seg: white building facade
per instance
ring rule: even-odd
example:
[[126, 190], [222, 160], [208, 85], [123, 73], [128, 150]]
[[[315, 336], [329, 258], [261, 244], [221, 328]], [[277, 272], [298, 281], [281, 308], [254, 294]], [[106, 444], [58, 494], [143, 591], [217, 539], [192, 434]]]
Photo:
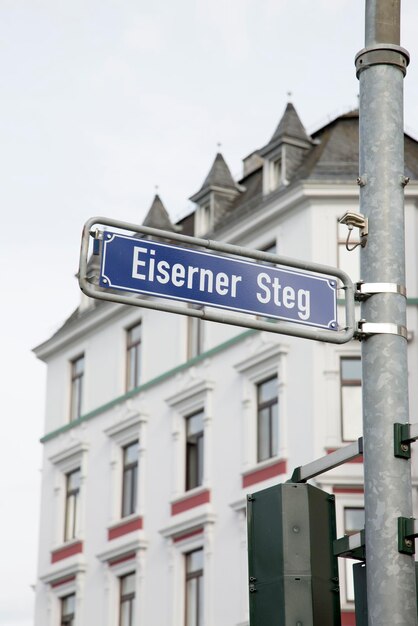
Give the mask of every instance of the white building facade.
[[[361, 366], [359, 341], [336, 345], [235, 327], [124, 305], [94, 301], [82, 296], [80, 306], [62, 328], [34, 351], [48, 366], [39, 555], [35, 626], [245, 626], [248, 622], [246, 494], [289, 479], [294, 468], [348, 444], [361, 435]], [[358, 114], [353, 112], [337, 119], [308, 137], [292, 104], [288, 105], [269, 144], [245, 158], [243, 179], [235, 183], [222, 156], [218, 154], [200, 191], [192, 196], [196, 211], [174, 226], [157, 195], [143, 224], [196, 235], [209, 234], [214, 239], [346, 269], [354, 281], [360, 280], [357, 252], [345, 251], [346, 229], [337, 222], [347, 210], [358, 212]], [[418, 322], [418, 143], [406, 136], [406, 175], [412, 179], [405, 192], [409, 350], [410, 415], [418, 415], [418, 353], [417, 344]], [[335, 495], [339, 537], [363, 527], [363, 479], [361, 458], [318, 477], [313, 483]], [[352, 582], [347, 562], [340, 563], [342, 626], [355, 625]], [[413, 498], [417, 505], [418, 469], [414, 461]]]

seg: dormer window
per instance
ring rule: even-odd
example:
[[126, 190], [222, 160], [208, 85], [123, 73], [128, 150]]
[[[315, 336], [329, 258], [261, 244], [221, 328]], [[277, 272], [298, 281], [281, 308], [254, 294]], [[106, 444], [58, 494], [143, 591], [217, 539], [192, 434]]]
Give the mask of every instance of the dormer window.
[[243, 189], [242, 187], [235, 182], [227, 165], [222, 155], [218, 152], [212, 166], [200, 190], [189, 198], [197, 204], [195, 216], [195, 236], [198, 237], [204, 235], [215, 227], [232, 206], [234, 201]]
[[198, 237], [206, 234], [210, 230], [212, 226], [211, 211], [210, 201], [208, 201], [199, 206], [196, 213], [195, 234]]
[[202, 206], [200, 210], [201, 216], [201, 231], [202, 233], [206, 232], [210, 230], [211, 224], [211, 218], [210, 203], [208, 202]]
[[273, 161], [272, 165], [272, 169], [271, 173], [272, 177], [272, 190], [276, 189], [281, 185], [282, 181], [282, 160], [281, 156], [274, 161]]
[[284, 113], [273, 135], [268, 143], [258, 151], [260, 156], [264, 158], [263, 177], [263, 194], [266, 195], [281, 187], [286, 186], [290, 183], [295, 172], [301, 163], [306, 153], [313, 145], [312, 139], [306, 132], [292, 103], [288, 103]]
[[282, 185], [286, 183], [284, 167], [284, 149], [282, 146], [279, 153], [265, 160], [263, 172], [263, 191], [264, 195], [268, 194], [277, 189]]

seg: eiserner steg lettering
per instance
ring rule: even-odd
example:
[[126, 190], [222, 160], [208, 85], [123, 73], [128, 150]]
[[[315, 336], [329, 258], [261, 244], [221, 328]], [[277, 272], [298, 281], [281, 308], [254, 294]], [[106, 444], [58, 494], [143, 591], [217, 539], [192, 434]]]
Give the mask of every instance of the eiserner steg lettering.
[[[176, 287], [180, 287], [198, 291], [236, 298], [240, 288], [245, 289], [242, 276], [235, 274], [223, 272], [214, 272], [209, 269], [176, 263], [172, 263], [166, 260], [155, 261], [155, 250], [136, 245], [133, 250], [132, 278], [162, 284], [170, 283]], [[310, 316], [310, 291], [305, 289], [296, 290], [292, 287], [282, 285], [278, 276], [271, 277], [268, 273], [261, 271], [257, 277], [257, 285], [259, 289], [256, 293], [257, 300], [262, 304], [268, 304], [272, 302], [278, 307], [289, 309], [296, 307], [298, 317], [302, 320], [308, 320]]]

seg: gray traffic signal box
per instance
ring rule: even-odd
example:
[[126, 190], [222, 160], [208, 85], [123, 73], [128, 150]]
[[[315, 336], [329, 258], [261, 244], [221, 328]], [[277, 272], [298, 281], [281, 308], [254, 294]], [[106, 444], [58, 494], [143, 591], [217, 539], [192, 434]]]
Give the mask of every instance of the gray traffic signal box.
[[248, 495], [248, 539], [250, 626], [341, 626], [337, 558], [333, 554], [333, 542], [336, 537], [335, 508], [335, 497], [309, 484], [285, 483]]

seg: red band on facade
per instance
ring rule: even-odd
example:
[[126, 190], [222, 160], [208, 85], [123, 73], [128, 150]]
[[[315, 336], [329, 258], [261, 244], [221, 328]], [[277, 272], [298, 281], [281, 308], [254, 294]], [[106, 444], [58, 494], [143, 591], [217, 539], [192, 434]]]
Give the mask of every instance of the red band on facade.
[[81, 541], [70, 544], [71, 545], [60, 548], [56, 550], [51, 553], [51, 563], [54, 563], [74, 555], [80, 553], [82, 553], [83, 549], [83, 543]]
[[337, 494], [339, 493], [342, 494], [364, 494], [364, 488], [362, 487], [333, 487], [333, 492]]
[[132, 532], [136, 530], [141, 530], [143, 527], [143, 521], [142, 517], [136, 517], [120, 524], [114, 527], [108, 529], [108, 540], [112, 540], [119, 537]]
[[190, 496], [171, 504], [171, 514], [175, 515], [200, 505], [210, 502], [210, 490], [206, 490], [195, 495]]
[[200, 527], [200, 528], [193, 530], [177, 536], [173, 538], [173, 542], [176, 543], [190, 538], [198, 535], [203, 534], [203, 527]]
[[263, 468], [255, 470], [244, 475], [242, 479], [242, 484], [243, 488], [245, 488], [273, 477], [286, 473], [287, 469], [287, 465], [285, 460], [280, 460], [278, 462]]
[[355, 613], [353, 612], [342, 612], [341, 615], [341, 626], [356, 626], [356, 622]]
[[136, 554], [136, 552], [133, 552], [126, 554], [116, 558], [109, 561], [109, 566], [111, 567], [119, 564], [125, 562], [129, 561], [135, 558]]
[[52, 582], [51, 585], [52, 588], [56, 588], [62, 585], [64, 585], [70, 582], [76, 581], [74, 580], [76, 579], [75, 575], [74, 575], [64, 578]]

